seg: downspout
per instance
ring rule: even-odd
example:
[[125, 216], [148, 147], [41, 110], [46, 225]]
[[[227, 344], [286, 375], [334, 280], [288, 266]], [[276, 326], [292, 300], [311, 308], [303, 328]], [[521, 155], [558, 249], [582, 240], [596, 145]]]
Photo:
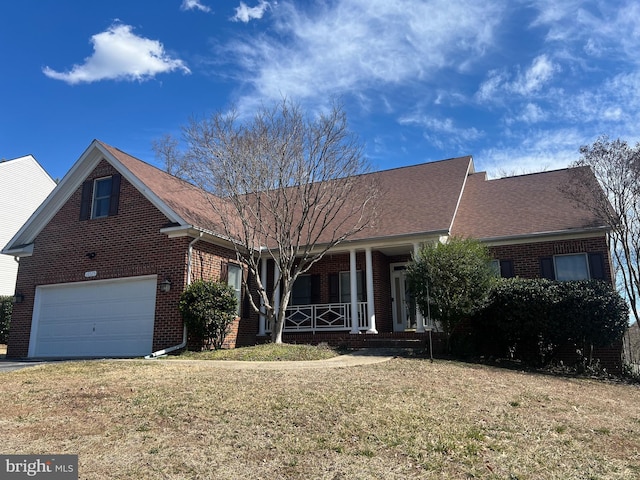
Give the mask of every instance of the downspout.
[[[144, 358], [146, 359], [151, 359], [166, 355], [174, 351], [179, 350], [185, 347], [187, 343], [187, 329], [186, 324], [184, 324], [183, 331], [183, 338], [182, 342], [178, 345], [173, 346], [165, 349], [154, 352], [149, 355]], [[203, 236], [203, 232], [199, 232], [199, 236], [195, 238], [189, 243], [188, 248], [187, 276], [187, 285], [191, 285], [191, 273], [193, 245]]]

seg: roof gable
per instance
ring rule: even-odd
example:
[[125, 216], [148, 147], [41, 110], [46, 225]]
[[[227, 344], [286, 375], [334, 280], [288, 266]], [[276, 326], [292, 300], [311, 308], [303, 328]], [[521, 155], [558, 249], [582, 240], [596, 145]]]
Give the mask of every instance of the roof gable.
[[[29, 254], [29, 246], [48, 223], [81, 185], [87, 177], [103, 159], [109, 163], [125, 178], [133, 185], [172, 222], [179, 224], [187, 224], [185, 220], [159, 197], [156, 193], [142, 182], [137, 173], [129, 168], [137, 163], [147, 165], [101, 142], [94, 140], [75, 163], [47, 198], [21, 228], [2, 251], [7, 254], [18, 255], [22, 253]], [[167, 177], [174, 178], [166, 173]]]

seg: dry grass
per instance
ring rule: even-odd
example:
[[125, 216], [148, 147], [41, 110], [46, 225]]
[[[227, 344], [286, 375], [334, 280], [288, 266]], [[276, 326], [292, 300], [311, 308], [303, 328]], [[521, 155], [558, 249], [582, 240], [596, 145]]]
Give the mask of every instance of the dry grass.
[[49, 365], [3, 374], [0, 425], [3, 434], [2, 453], [79, 453], [80, 479], [378, 479], [435, 478], [474, 479], [627, 479], [640, 477], [640, 390], [637, 386], [578, 379], [559, 378], [444, 361], [431, 362], [419, 359], [396, 359], [377, 365], [335, 369], [271, 371], [217, 369], [211, 365], [164, 362], [74, 362]]
[[170, 356], [166, 358], [172, 359], [215, 360], [256, 361], [299, 361], [320, 360], [332, 358], [340, 354], [338, 351], [326, 345], [316, 346], [308, 345], [280, 344], [268, 343], [268, 344], [232, 349], [225, 349], [214, 351], [192, 352], [186, 351], [177, 356]]

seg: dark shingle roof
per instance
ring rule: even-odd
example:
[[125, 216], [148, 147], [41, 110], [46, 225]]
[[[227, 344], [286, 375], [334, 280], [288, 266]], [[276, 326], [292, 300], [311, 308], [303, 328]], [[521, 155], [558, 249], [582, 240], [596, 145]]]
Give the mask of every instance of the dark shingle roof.
[[[358, 177], [359, 181], [370, 182], [373, 175], [382, 193], [379, 205], [380, 213], [375, 223], [355, 235], [352, 239], [382, 238], [406, 235], [450, 232], [454, 235], [481, 239], [532, 235], [603, 227], [603, 223], [592, 214], [567, 198], [563, 191], [576, 169], [566, 169], [492, 180], [487, 180], [484, 172], [474, 174], [471, 156], [450, 159], [376, 172]], [[202, 190], [120, 150], [99, 142], [154, 194], [190, 225], [222, 234], [219, 218], [214, 211]], [[598, 188], [594, 178], [588, 188]], [[224, 202], [219, 197], [213, 201]]]
[[566, 189], [575, 174], [579, 173], [585, 188], [594, 189], [599, 188], [594, 176], [582, 169], [565, 169], [491, 180], [486, 180], [486, 174], [478, 173], [469, 176], [458, 212], [452, 230], [453, 235], [476, 238], [480, 239], [532, 235], [555, 232], [576, 231], [593, 228], [603, 227], [604, 223], [586, 209], [580, 207], [566, 195]]

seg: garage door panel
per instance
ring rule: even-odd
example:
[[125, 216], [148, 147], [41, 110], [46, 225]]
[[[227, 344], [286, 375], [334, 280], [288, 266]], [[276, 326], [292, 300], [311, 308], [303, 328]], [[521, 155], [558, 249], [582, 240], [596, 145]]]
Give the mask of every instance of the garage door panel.
[[32, 339], [29, 355], [35, 357], [64, 357], [137, 356], [145, 355], [151, 352], [155, 314], [155, 307], [157, 276], [105, 281], [96, 281], [41, 287], [37, 288], [32, 328]]

